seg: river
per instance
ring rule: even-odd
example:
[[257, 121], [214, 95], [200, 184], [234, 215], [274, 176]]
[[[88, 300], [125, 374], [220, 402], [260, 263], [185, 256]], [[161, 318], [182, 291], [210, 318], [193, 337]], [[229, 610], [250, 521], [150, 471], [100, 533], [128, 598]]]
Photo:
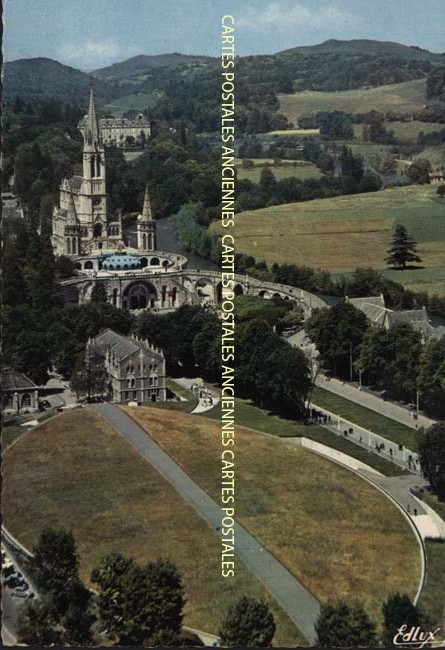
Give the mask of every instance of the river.
[[[218, 266], [213, 262], [196, 255], [195, 253], [186, 251], [181, 245], [177, 239], [172, 223], [172, 216], [157, 220], [157, 250], [184, 255], [188, 260], [188, 268], [193, 269], [219, 270]], [[136, 247], [136, 233], [135, 224], [128, 229], [125, 229], [125, 234], [128, 239], [130, 246]]]

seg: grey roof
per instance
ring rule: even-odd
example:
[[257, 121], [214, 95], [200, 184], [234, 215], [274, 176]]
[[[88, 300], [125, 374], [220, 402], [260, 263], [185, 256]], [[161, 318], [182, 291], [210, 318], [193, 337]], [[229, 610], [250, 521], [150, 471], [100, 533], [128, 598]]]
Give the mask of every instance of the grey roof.
[[422, 309], [420, 310], [411, 310], [391, 311], [389, 315], [391, 325], [406, 323], [413, 325], [416, 323], [423, 323], [428, 322], [427, 311]]
[[68, 183], [71, 189], [79, 190], [81, 188], [83, 180], [83, 178], [84, 177], [75, 175], [68, 179]]
[[142, 348], [158, 356], [163, 356], [162, 352], [152, 347], [147, 341], [126, 337], [111, 330], [107, 329], [101, 333], [91, 341], [92, 349], [101, 356], [105, 356], [108, 349], [121, 361]]
[[29, 379], [26, 375], [8, 366], [4, 366], [1, 370], [1, 382], [3, 391], [11, 391], [27, 389], [31, 389], [35, 390], [38, 388], [36, 384]]
[[385, 307], [384, 297], [381, 293], [379, 296], [362, 297], [354, 298], [348, 298], [348, 302], [353, 305], [358, 309], [362, 309], [361, 308], [364, 303], [369, 304], [379, 305]]

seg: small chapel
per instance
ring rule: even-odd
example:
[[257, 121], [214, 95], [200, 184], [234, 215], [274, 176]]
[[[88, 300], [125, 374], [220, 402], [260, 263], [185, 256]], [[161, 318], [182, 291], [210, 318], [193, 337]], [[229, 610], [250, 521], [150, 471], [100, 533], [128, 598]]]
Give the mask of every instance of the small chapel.
[[[63, 179], [59, 188], [59, 205], [54, 210], [52, 220], [52, 242], [55, 254], [75, 257], [120, 251], [127, 247], [124, 240], [121, 217], [109, 215], [106, 185], [106, 169], [105, 165], [106, 153], [96, 109], [94, 94], [91, 90], [87, 115], [80, 121], [79, 128], [83, 136], [83, 176], [75, 175], [68, 179]], [[146, 188], [143, 209], [137, 220], [137, 250], [141, 252], [149, 252], [156, 249], [156, 224], [148, 190]]]

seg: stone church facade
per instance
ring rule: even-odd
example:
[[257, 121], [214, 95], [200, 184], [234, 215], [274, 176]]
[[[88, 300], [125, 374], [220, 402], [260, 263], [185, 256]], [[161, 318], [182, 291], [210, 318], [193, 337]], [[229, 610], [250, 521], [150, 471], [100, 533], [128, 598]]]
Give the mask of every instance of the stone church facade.
[[[84, 139], [83, 152], [83, 176], [76, 175], [68, 179], [63, 179], [59, 189], [59, 206], [55, 208], [52, 220], [52, 241], [55, 254], [73, 257], [89, 255], [97, 251], [123, 250], [124, 246], [121, 217], [112, 217], [108, 211], [108, 202], [106, 186], [106, 172], [105, 168], [106, 150], [101, 126], [97, 116], [93, 91], [91, 91], [88, 112], [79, 125]], [[144, 206], [137, 225], [138, 250], [143, 251], [156, 250], [156, 227], [149, 195], [147, 189], [144, 201]]]

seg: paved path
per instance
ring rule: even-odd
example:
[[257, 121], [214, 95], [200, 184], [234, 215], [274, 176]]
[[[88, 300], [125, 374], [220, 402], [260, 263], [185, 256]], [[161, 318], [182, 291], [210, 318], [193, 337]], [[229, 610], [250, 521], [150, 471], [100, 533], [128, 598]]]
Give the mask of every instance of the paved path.
[[[319, 602], [241, 525], [235, 524], [235, 550], [238, 557], [263, 584], [306, 638], [313, 643], [315, 639], [314, 625], [319, 613]], [[165, 452], [134, 421], [112, 404], [103, 403], [92, 405], [92, 408], [106, 418], [112, 425], [138, 453], [156, 469], [200, 515], [217, 534], [221, 536], [220, 532], [222, 513], [220, 506], [185, 473], [175, 461]]]
[[407, 409], [392, 402], [386, 401], [364, 390], [360, 390], [354, 384], [345, 383], [333, 378], [327, 382], [323, 376], [317, 375], [315, 382], [317, 386], [349, 400], [414, 429], [421, 427], [427, 428], [435, 422], [427, 417], [420, 414], [417, 420], [414, 419], [414, 414]]
[[328, 416], [328, 421], [323, 423], [316, 420], [319, 425], [340, 437], [344, 436], [344, 431], [348, 432], [347, 440], [383, 458], [389, 462], [395, 463], [402, 468], [417, 475], [421, 475], [419, 459], [418, 454], [405, 446], [400, 450], [398, 444], [391, 440], [362, 427], [354, 422], [347, 420], [332, 412], [311, 402], [309, 407]]

